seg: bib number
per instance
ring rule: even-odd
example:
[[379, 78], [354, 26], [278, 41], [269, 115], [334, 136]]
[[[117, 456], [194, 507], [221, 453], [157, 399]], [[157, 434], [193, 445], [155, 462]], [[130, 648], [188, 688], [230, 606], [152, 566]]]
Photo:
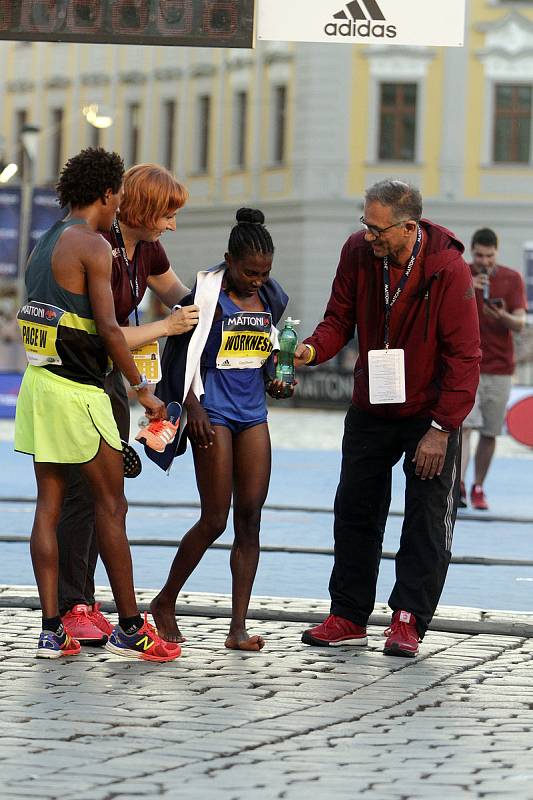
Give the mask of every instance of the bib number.
[[271, 314], [267, 312], [250, 312], [242, 311], [231, 315], [223, 321], [221, 346], [217, 355], [216, 364], [217, 369], [240, 369], [261, 368], [267, 360], [272, 351], [271, 331], [272, 323]]
[[28, 363], [35, 366], [61, 365], [62, 361], [57, 350], [58, 332], [59, 323], [65, 312], [58, 307], [48, 304], [32, 301], [22, 306], [17, 315], [17, 319]]
[[155, 384], [159, 382], [161, 375], [161, 371], [159, 345], [159, 341], [153, 341], [133, 350], [132, 353], [134, 360], [140, 374], [145, 375], [149, 384]]

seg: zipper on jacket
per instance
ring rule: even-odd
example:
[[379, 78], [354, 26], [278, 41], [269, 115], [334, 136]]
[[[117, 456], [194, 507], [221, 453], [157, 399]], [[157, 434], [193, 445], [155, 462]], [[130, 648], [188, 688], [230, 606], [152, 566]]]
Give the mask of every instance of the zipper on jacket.
[[426, 308], [425, 315], [424, 338], [424, 343], [427, 343], [429, 325], [430, 315], [430, 297], [432, 282], [438, 278], [438, 273], [433, 275], [432, 275], [428, 284], [424, 295]]

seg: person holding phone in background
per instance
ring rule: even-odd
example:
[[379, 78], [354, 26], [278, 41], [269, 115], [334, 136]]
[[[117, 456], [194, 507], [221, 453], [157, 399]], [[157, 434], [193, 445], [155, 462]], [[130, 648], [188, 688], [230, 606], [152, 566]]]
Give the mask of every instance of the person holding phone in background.
[[471, 507], [477, 510], [488, 510], [488, 503], [483, 486], [496, 448], [496, 437], [500, 434], [510, 393], [512, 377], [515, 368], [513, 334], [522, 331], [526, 322], [527, 302], [523, 277], [515, 270], [498, 264], [498, 239], [496, 233], [488, 228], [481, 228], [474, 233], [471, 244], [472, 259], [471, 268], [479, 316], [482, 354], [480, 380], [474, 407], [463, 424], [461, 480], [459, 506], [465, 508], [467, 504], [465, 477], [470, 457], [471, 433], [473, 429], [479, 430], [479, 441], [476, 449], [474, 467], [474, 479], [470, 494]]

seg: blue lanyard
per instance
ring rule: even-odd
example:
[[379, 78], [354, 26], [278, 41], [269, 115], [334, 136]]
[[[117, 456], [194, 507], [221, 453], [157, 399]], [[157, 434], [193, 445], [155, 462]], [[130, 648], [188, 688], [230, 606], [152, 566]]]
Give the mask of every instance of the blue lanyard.
[[384, 287], [385, 309], [384, 341], [385, 349], [389, 349], [390, 329], [390, 318], [392, 308], [400, 296], [404, 289], [421, 247], [422, 237], [422, 231], [420, 226], [418, 226], [417, 237], [411, 256], [392, 299], [390, 296], [390, 283], [389, 260], [387, 255], [383, 259], [383, 275]]

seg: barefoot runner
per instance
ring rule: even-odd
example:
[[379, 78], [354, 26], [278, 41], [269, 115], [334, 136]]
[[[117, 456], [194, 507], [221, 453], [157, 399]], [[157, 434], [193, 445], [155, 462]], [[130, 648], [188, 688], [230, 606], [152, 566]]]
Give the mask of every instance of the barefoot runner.
[[165, 406], [149, 392], [145, 377], [139, 374], [115, 317], [111, 287], [111, 247], [98, 232], [110, 230], [122, 195], [124, 167], [118, 154], [90, 148], [69, 160], [62, 172], [57, 187], [60, 205], [69, 207], [69, 214], [43, 235], [31, 255], [26, 272], [27, 300], [18, 315], [23, 342], [29, 362], [22, 383], [16, 410], [15, 450], [33, 455], [37, 487], [37, 503], [31, 538], [31, 555], [42, 608], [42, 627], [36, 656], [52, 658], [79, 654], [80, 643], [65, 630], [58, 611], [58, 557], [56, 531], [66, 486], [66, 465], [78, 463], [89, 482], [95, 503], [95, 518], [98, 543], [117, 605], [119, 619], [106, 646], [120, 656], [165, 662], [179, 657], [180, 647], [165, 643], [139, 614], [134, 592], [131, 557], [125, 531], [126, 500], [124, 496], [122, 446], [109, 399], [103, 388], [109, 355], [136, 391], [150, 419], [165, 417]]
[[[232, 578], [232, 615], [229, 634], [225, 642], [226, 648], [257, 651], [264, 647], [264, 638], [247, 633], [246, 617], [259, 557], [259, 536], [261, 512], [268, 490], [271, 466], [271, 453], [265, 394], [265, 384], [270, 395], [279, 399], [293, 392], [283, 384], [265, 377], [264, 365], [270, 363], [276, 326], [285, 309], [288, 298], [278, 284], [270, 278], [274, 247], [261, 210], [241, 209], [237, 214], [237, 223], [232, 229], [224, 262], [204, 275], [218, 282], [214, 316], [201, 357], [201, 370], [205, 393], [199, 400], [191, 390], [185, 403], [189, 437], [192, 443], [197, 483], [201, 502], [201, 518], [183, 537], [164, 586], [150, 606], [159, 634], [168, 641], [183, 642], [184, 638], [176, 624], [175, 605], [178, 594], [206, 551], [224, 533], [233, 494], [233, 520], [235, 537], [230, 559]], [[158, 391], [167, 402], [171, 398], [172, 375], [165, 375], [165, 358], [162, 383]], [[197, 290], [194, 301], [200, 306], [201, 321], [205, 322], [204, 309]], [[181, 343], [174, 336], [166, 345], [179, 347]], [[177, 362], [170, 359], [170, 372]]]

